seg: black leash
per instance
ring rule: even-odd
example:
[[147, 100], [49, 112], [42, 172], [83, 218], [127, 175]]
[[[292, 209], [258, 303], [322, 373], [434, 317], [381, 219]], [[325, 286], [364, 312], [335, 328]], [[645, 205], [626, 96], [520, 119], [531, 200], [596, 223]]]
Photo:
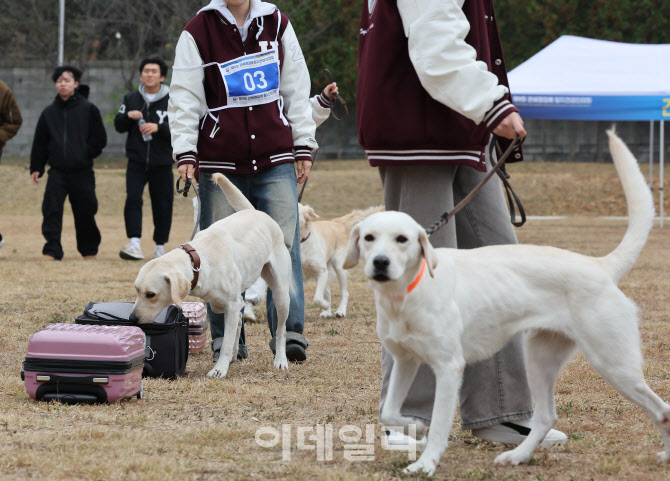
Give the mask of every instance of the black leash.
[[[508, 175], [499, 171], [503, 168], [505, 162], [514, 149], [524, 141], [517, 134], [510, 145], [500, 158], [498, 162], [494, 164], [492, 155], [493, 145], [497, 143], [497, 136], [493, 137], [490, 147], [490, 159], [493, 168], [489, 171], [483, 180], [463, 199], [450, 211], [446, 211], [442, 216], [429, 227], [425, 229], [428, 237], [443, 226], [473, 198], [493, 175], [497, 173], [505, 185], [508, 198], [510, 200], [511, 220], [514, 225], [520, 227], [526, 221], [525, 211], [521, 205], [520, 200], [516, 194], [512, 189], [507, 179]], [[517, 203], [522, 218], [521, 222], [515, 222], [516, 213], [511, 201], [510, 193]]]
[[[524, 225], [526, 221], [526, 214], [520, 199], [513, 189], [509, 181], [510, 176], [506, 171], [505, 165], [501, 165], [501, 166], [497, 173], [503, 184], [505, 189], [505, 193], [507, 197], [510, 211], [510, 222], [516, 227], [520, 227]], [[496, 137], [495, 135], [489, 146], [489, 157], [493, 166], [493, 150], [496, 149], [496, 152], [499, 158], [501, 154], [501, 149]], [[521, 220], [516, 222], [516, 213], [515, 204], [517, 206]]]
[[189, 178], [185, 181], [184, 188], [180, 189], [179, 187], [181, 179], [181, 176], [179, 176], [176, 182], [176, 186], [175, 187], [176, 191], [175, 195], [177, 196], [181, 194], [185, 197], [188, 197], [188, 192], [191, 186], [192, 186], [196, 194], [197, 200], [197, 213], [196, 218], [197, 220], [194, 224], [194, 228], [191, 236], [189, 242], [193, 239], [198, 230], [200, 226], [201, 203], [198, 190], [193, 182]]

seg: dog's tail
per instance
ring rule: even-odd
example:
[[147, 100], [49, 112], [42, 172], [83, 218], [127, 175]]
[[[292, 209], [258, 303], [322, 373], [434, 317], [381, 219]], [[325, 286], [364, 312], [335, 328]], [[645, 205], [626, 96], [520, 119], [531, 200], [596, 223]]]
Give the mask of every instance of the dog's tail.
[[653, 225], [655, 213], [653, 199], [650, 191], [640, 170], [636, 159], [613, 129], [608, 131], [610, 151], [624, 190], [628, 209], [628, 228], [620, 244], [609, 254], [601, 258], [604, 268], [608, 271], [616, 283], [632, 268], [646, 242], [649, 233]]
[[213, 182], [217, 183], [223, 192], [231, 206], [236, 212], [247, 209], [255, 209], [249, 201], [235, 185], [226, 177], [222, 174], [216, 172], [212, 177]]
[[350, 232], [356, 224], [364, 219], [370, 215], [375, 213], [385, 211], [385, 205], [377, 205], [379, 206], [374, 206], [367, 209], [358, 210], [354, 210], [350, 213], [338, 218], [332, 220], [337, 223], [343, 224], [347, 232]]

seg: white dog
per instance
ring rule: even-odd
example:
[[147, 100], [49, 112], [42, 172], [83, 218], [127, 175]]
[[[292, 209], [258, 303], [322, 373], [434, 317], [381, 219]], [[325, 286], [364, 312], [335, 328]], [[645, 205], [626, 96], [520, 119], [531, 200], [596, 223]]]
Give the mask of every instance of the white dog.
[[436, 391], [431, 425], [426, 448], [418, 460], [406, 468], [406, 472], [424, 471], [433, 474], [447, 444], [457, 404], [457, 398], [465, 364], [492, 356], [515, 334], [527, 330], [527, 374], [535, 405], [530, 436], [515, 449], [500, 454], [495, 460], [498, 465], [526, 463], [557, 420], [553, 395], [556, 378], [577, 347], [601, 376], [627, 398], [642, 407], [660, 431], [665, 447], [659, 454], [659, 461], [670, 461], [670, 408], [646, 384], [643, 376], [637, 307], [617, 286], [618, 281], [631, 269], [645, 243], [653, 222], [654, 208], [651, 195], [635, 159], [622, 141], [610, 130], [610, 148], [628, 203], [629, 225], [623, 240], [608, 256], [593, 258], [552, 247], [525, 245], [492, 246], [469, 250], [433, 249], [423, 228], [407, 215], [397, 212], [377, 213], [362, 221], [352, 232], [345, 269], [356, 265], [361, 257], [365, 262], [364, 271], [375, 293], [378, 337], [394, 359], [387, 398], [381, 414], [381, 421], [388, 426], [417, 425], [417, 439], [427, 430], [423, 424], [399, 413], [420, 363], [427, 363], [436, 375]]
[[214, 174], [213, 179], [223, 191], [230, 204], [236, 212], [201, 231], [188, 243], [196, 252], [200, 260], [200, 268], [194, 267], [194, 260], [186, 250], [177, 248], [159, 258], [151, 260], [142, 267], [135, 282], [137, 297], [130, 318], [136, 322], [145, 323], [152, 322], [165, 307], [172, 303], [179, 305], [189, 293], [208, 302], [215, 313], [226, 313], [224, 338], [220, 358], [207, 377], [222, 378], [226, 375], [231, 361], [236, 359], [241, 325], [240, 312], [244, 304], [241, 295], [260, 275], [268, 284], [273, 291], [278, 318], [274, 367], [287, 371], [288, 365], [285, 351], [286, 335], [286, 321], [289, 309], [289, 287], [291, 283], [291, 260], [279, 225], [268, 215], [255, 209], [239, 190], [222, 174]]
[[383, 206], [371, 207], [364, 210], [355, 210], [344, 216], [328, 221], [319, 219], [313, 208], [308, 205], [299, 204], [299, 213], [301, 244], [301, 259], [303, 271], [306, 277], [316, 277], [317, 281], [313, 303], [325, 310], [320, 313], [320, 317], [331, 317], [331, 293], [329, 282], [337, 278], [341, 292], [340, 302], [335, 313], [336, 317], [346, 317], [348, 299], [347, 280], [347, 271], [342, 267], [346, 256], [349, 234], [354, 225], [373, 213], [383, 211]]

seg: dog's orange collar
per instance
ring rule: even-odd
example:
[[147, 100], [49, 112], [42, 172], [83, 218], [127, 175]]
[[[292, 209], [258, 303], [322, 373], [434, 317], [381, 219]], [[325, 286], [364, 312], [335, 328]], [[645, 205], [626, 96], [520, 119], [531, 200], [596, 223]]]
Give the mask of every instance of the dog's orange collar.
[[417, 276], [413, 281], [413, 282], [408, 285], [407, 290], [407, 294], [409, 294], [418, 284], [422, 278], [426, 267], [426, 262], [425, 257], [422, 262], [421, 268], [420, 271]]
[[389, 299], [395, 301], [401, 301], [410, 293], [414, 290], [421, 280], [424, 274], [426, 266], [426, 262], [425, 258], [424, 258], [419, 272], [416, 277], [408, 286], [404, 295], [384, 295]]

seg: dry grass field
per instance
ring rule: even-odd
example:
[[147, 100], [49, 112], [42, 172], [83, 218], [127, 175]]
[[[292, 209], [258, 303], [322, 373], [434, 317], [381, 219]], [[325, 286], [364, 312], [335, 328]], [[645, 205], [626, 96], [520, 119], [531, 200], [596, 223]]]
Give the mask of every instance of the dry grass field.
[[[97, 218], [103, 238], [97, 261], [83, 261], [76, 251], [71, 210], [66, 209], [63, 238], [65, 257], [62, 262], [42, 262], [41, 203], [45, 178], [37, 188], [30, 185], [24, 159], [3, 160], [0, 170], [0, 231], [6, 239], [0, 261], [0, 479], [161, 480], [285, 479], [300, 480], [400, 480], [408, 455], [381, 449], [378, 407], [380, 345], [376, 337], [373, 296], [358, 268], [351, 273], [349, 315], [343, 319], [321, 319], [317, 307], [307, 303], [305, 334], [310, 343], [307, 362], [291, 366], [287, 373], [273, 370], [266, 322], [247, 325], [250, 359], [232, 365], [226, 380], [209, 380], [204, 377], [212, 365], [209, 352], [190, 357], [185, 376], [175, 381], [145, 379], [144, 397], [110, 405], [69, 405], [34, 402], [27, 397], [19, 373], [30, 335], [53, 322], [72, 322], [89, 301], [133, 301], [133, 282], [141, 264], [119, 260], [118, 251], [126, 243], [122, 214], [125, 192], [123, 164], [98, 165], [95, 176], [100, 207]], [[559, 420], [557, 426], [571, 437], [566, 447], [537, 451], [528, 466], [494, 467], [492, 459], [506, 447], [477, 440], [455, 424], [452, 440], [434, 479], [449, 480], [670, 480], [670, 466], [656, 464], [656, 452], [661, 449], [660, 436], [642, 411], [618, 395], [578, 356], [563, 370], [556, 391]], [[521, 242], [553, 245], [591, 255], [605, 255], [621, 240], [626, 222], [597, 217], [626, 215], [621, 188], [611, 164], [568, 164], [528, 163], [508, 169], [529, 215], [568, 215], [566, 220], [531, 220], [517, 232]], [[648, 384], [663, 398], [670, 402], [670, 277], [670, 227], [655, 228], [637, 265], [622, 282], [622, 289], [641, 306], [641, 328]], [[317, 164], [303, 198], [326, 219], [382, 202], [378, 174], [363, 161], [330, 161]], [[169, 249], [188, 239], [192, 226], [191, 200], [178, 197]], [[374, 435], [371, 460], [351, 459], [351, 443], [352, 432], [340, 429], [352, 425], [363, 431], [371, 424]], [[316, 449], [315, 426], [328, 424], [333, 453], [325, 461]], [[288, 435], [274, 447], [260, 447], [254, 435], [262, 426]], [[150, 215], [145, 199], [144, 255], [152, 253]], [[306, 282], [306, 298], [311, 299], [315, 284]], [[298, 430], [307, 431], [303, 444], [298, 441]], [[335, 286], [334, 301], [340, 298]]]

